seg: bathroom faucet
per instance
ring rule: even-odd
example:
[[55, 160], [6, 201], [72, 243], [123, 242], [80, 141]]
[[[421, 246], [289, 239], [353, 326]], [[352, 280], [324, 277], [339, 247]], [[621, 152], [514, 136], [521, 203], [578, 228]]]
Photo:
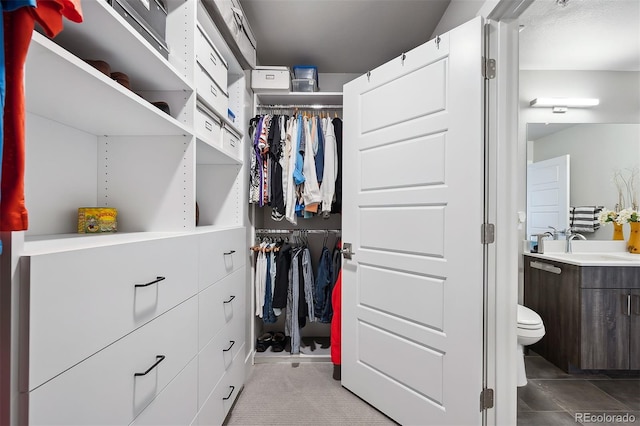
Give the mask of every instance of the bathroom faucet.
[[572, 253], [572, 249], [571, 242], [573, 239], [577, 238], [581, 240], [586, 240], [586, 237], [583, 235], [578, 233], [572, 232], [569, 229], [566, 235], [566, 253]]

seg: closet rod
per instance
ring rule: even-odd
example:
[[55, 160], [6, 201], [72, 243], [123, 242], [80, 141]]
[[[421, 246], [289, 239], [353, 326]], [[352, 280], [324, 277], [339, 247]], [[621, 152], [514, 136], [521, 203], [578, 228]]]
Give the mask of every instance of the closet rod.
[[330, 105], [308, 104], [304, 105], [298, 104], [274, 104], [268, 105], [258, 105], [257, 107], [260, 109], [292, 109], [296, 108], [301, 109], [341, 109], [344, 107], [341, 105]]
[[340, 234], [342, 230], [336, 229], [256, 229], [256, 234], [289, 234], [297, 231], [302, 233], [319, 234], [331, 233]]

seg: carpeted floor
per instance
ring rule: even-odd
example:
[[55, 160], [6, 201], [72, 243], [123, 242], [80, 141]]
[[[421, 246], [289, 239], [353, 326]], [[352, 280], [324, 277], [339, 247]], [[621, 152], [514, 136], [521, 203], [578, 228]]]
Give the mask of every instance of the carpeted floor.
[[293, 364], [289, 363], [256, 364], [242, 391], [224, 423], [226, 425], [258, 426], [258, 425], [393, 425], [397, 424], [341, 386], [340, 381], [333, 380], [333, 364], [321, 362]]

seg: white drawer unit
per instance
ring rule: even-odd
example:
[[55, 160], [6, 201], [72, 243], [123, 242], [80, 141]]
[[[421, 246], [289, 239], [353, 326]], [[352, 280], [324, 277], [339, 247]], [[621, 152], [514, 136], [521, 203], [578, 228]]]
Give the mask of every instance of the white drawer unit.
[[197, 398], [198, 367], [197, 358], [194, 358], [178, 375], [147, 407], [135, 420], [131, 425], [140, 426], [164, 426], [187, 425], [192, 423], [198, 411]]
[[28, 332], [28, 347], [22, 348], [29, 353], [28, 380], [22, 391], [31, 390], [64, 371], [197, 293], [197, 236], [189, 236], [31, 256], [22, 258], [23, 296], [23, 311], [28, 320], [24, 330]]
[[244, 322], [245, 308], [245, 294], [246, 272], [245, 267], [237, 270], [230, 275], [217, 282], [213, 285], [208, 287], [199, 294], [199, 349], [201, 349], [227, 325], [233, 321], [240, 321]]
[[199, 289], [201, 290], [213, 284], [225, 276], [245, 265], [247, 254], [246, 227], [218, 231], [200, 235], [199, 246]]
[[198, 355], [199, 373], [198, 387], [199, 403], [198, 407], [202, 406], [211, 392], [227, 369], [231, 366], [233, 360], [241, 351], [244, 355], [244, 345], [243, 332], [244, 322], [236, 318], [225, 327], [203, 349]]
[[226, 89], [221, 89], [203, 67], [198, 63], [196, 67], [196, 87], [197, 95], [212, 109], [223, 117], [227, 117], [228, 113], [228, 107], [229, 103], [228, 96]]
[[214, 389], [208, 396], [198, 414], [197, 421], [193, 423], [202, 426], [217, 426], [221, 425], [232, 406], [239, 393], [244, 382], [244, 363], [243, 361], [244, 347], [240, 347], [236, 356]]
[[[149, 323], [37, 388], [29, 393], [28, 423], [34, 425], [83, 425], [98, 424], [125, 425], [133, 421], [197, 354], [197, 298], [193, 297]], [[27, 424], [25, 418], [19, 424]]]
[[223, 150], [235, 158], [240, 157], [241, 137], [229, 128], [225, 126], [224, 128], [223, 141]]
[[214, 81], [220, 87], [226, 88], [228, 80], [227, 74], [228, 72], [228, 66], [217, 49], [214, 44], [200, 25], [197, 25], [196, 44], [196, 59], [200, 65], [204, 68]]
[[222, 146], [222, 126], [220, 118], [219, 118], [204, 105], [198, 104], [196, 109], [195, 124], [195, 129], [196, 133], [200, 138], [213, 146], [221, 148]]

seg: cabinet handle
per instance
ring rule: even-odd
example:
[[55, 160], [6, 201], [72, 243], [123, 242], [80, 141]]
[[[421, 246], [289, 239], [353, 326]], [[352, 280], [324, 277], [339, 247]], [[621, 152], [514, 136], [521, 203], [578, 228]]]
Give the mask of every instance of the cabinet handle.
[[628, 294], [627, 297], [627, 316], [631, 316], [631, 294]]
[[163, 355], [157, 355], [156, 358], [156, 362], [143, 373], [135, 373], [134, 376], [142, 376], [146, 375], [157, 366], [158, 366], [160, 362], [162, 362], [165, 358], [165, 356]]
[[217, 65], [217, 61], [215, 55], [212, 53], [210, 53], [210, 60], [214, 63], [212, 64]]
[[235, 253], [235, 250], [232, 250], [228, 252], [224, 252], [223, 255], [228, 256], [226, 255], [231, 255]]
[[215, 88], [213, 87], [215, 86], [210, 86], [210, 90], [213, 95], [217, 97], [217, 92]]
[[150, 282], [145, 284], [135, 284], [135, 287], [146, 287], [157, 283], [166, 279], [166, 277], [159, 276], [156, 280]]
[[229, 300], [222, 302], [225, 304], [232, 302], [235, 298], [237, 296], [233, 295], [231, 296], [230, 296]]
[[230, 341], [231, 345], [226, 349], [223, 349], [223, 353], [224, 352], [230, 351], [233, 346], [235, 343], [235, 341], [231, 340]]
[[529, 265], [533, 268], [538, 269], [556, 274], [561, 274], [562, 271], [561, 268], [557, 267], [553, 265], [541, 262], [535, 261], [531, 261]]
[[205, 121], [205, 126], [206, 130], [211, 131], [212, 129], [212, 123], [211, 123], [207, 121]]
[[230, 393], [227, 395], [228, 396], [221, 399], [226, 400], [230, 399], [235, 389], [235, 387], [231, 385], [232, 386], [229, 386], [231, 389]]

